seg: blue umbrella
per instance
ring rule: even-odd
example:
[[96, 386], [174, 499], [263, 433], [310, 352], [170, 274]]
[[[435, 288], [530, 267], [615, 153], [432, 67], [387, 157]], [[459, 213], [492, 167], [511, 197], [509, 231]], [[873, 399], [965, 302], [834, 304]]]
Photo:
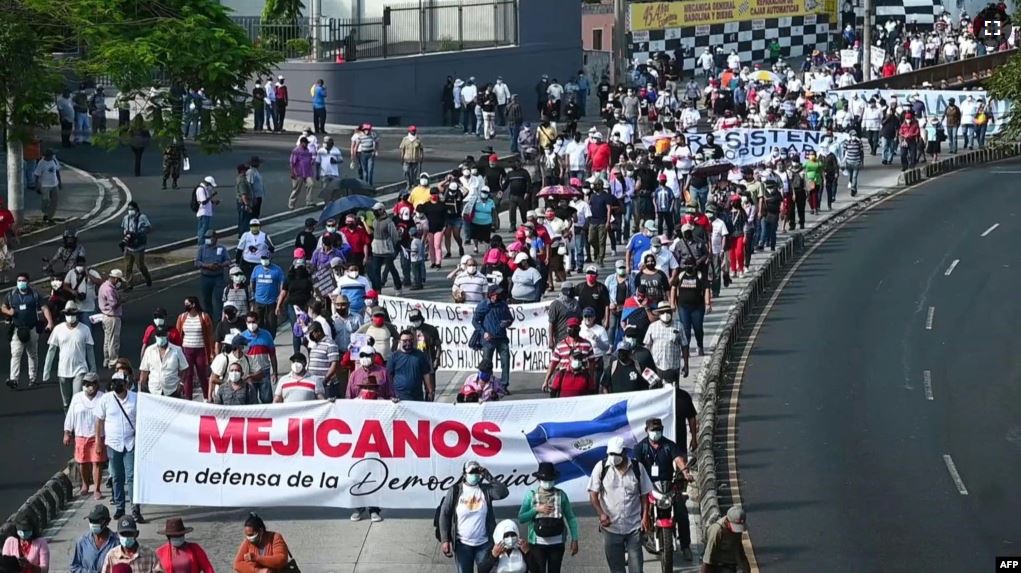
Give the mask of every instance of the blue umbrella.
[[369, 210], [374, 206], [377, 201], [375, 198], [362, 195], [352, 195], [338, 199], [327, 204], [319, 218], [319, 225], [322, 226], [330, 218], [340, 216], [350, 212], [364, 210]]

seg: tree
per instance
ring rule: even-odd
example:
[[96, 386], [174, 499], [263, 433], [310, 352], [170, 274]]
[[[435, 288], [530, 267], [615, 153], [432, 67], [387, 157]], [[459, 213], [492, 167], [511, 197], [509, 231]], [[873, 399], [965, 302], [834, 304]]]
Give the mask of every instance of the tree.
[[998, 68], [987, 82], [990, 98], [1002, 102], [1009, 103], [1012, 107], [1012, 112], [1004, 117], [996, 117], [995, 120], [999, 122], [1001, 127], [998, 137], [1007, 141], [1018, 141], [1021, 136], [1021, 55], [1014, 55], [1003, 65]]
[[23, 145], [32, 135], [34, 129], [48, 127], [55, 122], [56, 116], [53, 112], [53, 96], [64, 84], [61, 65], [50, 53], [63, 42], [61, 34], [65, 31], [60, 25], [60, 7], [49, 3], [14, 0], [0, 0], [0, 67], [0, 119], [7, 131], [7, 152], [8, 206], [20, 226], [23, 216], [24, 179], [23, 174]]
[[293, 23], [299, 19], [305, 7], [301, 0], [266, 0], [262, 15], [263, 22], [279, 22]]

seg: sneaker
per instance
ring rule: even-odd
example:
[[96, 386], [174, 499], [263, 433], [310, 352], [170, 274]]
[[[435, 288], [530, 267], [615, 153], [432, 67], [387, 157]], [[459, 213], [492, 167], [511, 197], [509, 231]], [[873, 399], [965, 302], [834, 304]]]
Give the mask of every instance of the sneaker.
[[132, 516], [137, 524], [145, 524], [147, 521], [143, 516], [139, 508], [135, 507], [132, 511]]
[[358, 511], [355, 511], [351, 514], [350, 519], [352, 522], [356, 522], [361, 521], [362, 517], [362, 513], [360, 510], [356, 510]]
[[121, 518], [125, 515], [125, 512], [123, 508], [120, 508], [116, 510], [112, 519], [115, 521], [120, 519]]
[[11, 389], [17, 390], [18, 388], [18, 384], [17, 380], [9, 379], [6, 381], [6, 385]]
[[375, 523], [381, 522], [384, 520], [383, 519], [379, 512], [371, 512], [370, 515], [370, 520]]

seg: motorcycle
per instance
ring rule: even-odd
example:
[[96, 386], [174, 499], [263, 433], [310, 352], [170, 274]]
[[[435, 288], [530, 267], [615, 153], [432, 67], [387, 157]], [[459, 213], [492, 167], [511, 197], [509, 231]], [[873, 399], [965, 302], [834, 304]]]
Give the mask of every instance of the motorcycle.
[[[679, 527], [689, 528], [685, 506], [687, 480], [677, 471], [672, 480], [658, 480], [655, 475], [651, 476], [653, 481], [653, 488], [647, 497], [650, 505], [653, 530], [645, 538], [645, 547], [648, 552], [659, 556], [662, 573], [672, 572], [674, 564], [674, 552], [680, 549]], [[657, 467], [653, 465], [653, 473], [657, 474]]]

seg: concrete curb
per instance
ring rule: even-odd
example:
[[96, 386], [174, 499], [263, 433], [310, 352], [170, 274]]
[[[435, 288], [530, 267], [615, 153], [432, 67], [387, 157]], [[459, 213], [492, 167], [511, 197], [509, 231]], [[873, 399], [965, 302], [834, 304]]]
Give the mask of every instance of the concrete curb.
[[896, 189], [916, 184], [926, 179], [945, 174], [965, 166], [999, 160], [1021, 155], [1021, 143], [1009, 143], [954, 156], [936, 163], [906, 171], [898, 177], [898, 186], [864, 198], [835, 212], [813, 229], [794, 235], [772, 254], [766, 264], [757, 270], [752, 280], [736, 297], [736, 303], [730, 310], [719, 335], [718, 343], [696, 377], [696, 388], [701, 394], [700, 408], [697, 420], [699, 445], [697, 454], [699, 503], [702, 534], [704, 539], [707, 527], [722, 516], [717, 491], [716, 456], [726, 457], [725, 446], [715, 444], [722, 373], [727, 366], [735, 343], [760, 298], [769, 292], [771, 284], [791, 262], [799, 258], [807, 245], [817, 240], [835, 227], [887, 196]]
[[5, 538], [16, 534], [15, 519], [21, 515], [29, 515], [34, 521], [38, 533], [45, 531], [62, 510], [68, 506], [75, 497], [74, 485], [70, 476], [74, 474], [76, 466], [72, 461], [66, 469], [56, 473], [34, 494], [27, 499], [18, 510], [7, 519], [0, 528], [0, 534]]

